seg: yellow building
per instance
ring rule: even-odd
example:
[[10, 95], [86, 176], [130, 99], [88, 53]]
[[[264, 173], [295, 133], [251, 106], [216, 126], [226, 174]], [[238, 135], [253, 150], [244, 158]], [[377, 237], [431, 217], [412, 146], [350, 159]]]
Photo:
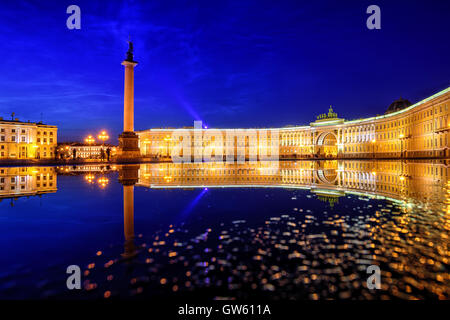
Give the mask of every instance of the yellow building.
[[57, 191], [57, 173], [54, 167], [0, 167], [0, 198], [14, 198], [22, 196], [32, 196], [47, 193], [52, 193]]
[[[321, 161], [295, 161], [243, 163], [186, 163], [161, 163], [143, 164], [135, 170], [138, 177], [137, 185], [156, 189], [187, 188], [211, 188], [242, 187], [261, 188], [266, 187], [273, 188], [278, 187], [308, 189], [320, 197], [332, 201], [348, 193], [377, 196], [403, 201], [408, 198], [419, 200], [424, 200], [432, 193], [441, 193], [442, 199], [446, 198], [446, 185], [450, 176], [450, 168], [445, 160], [412, 160], [402, 161], [382, 160], [378, 161], [364, 160], [359, 161], [349, 160], [323, 160]], [[119, 167], [119, 172], [128, 167]]]
[[4, 120], [0, 117], [0, 159], [51, 159], [55, 157], [55, 153], [57, 142], [57, 127], [43, 124], [42, 123], [22, 122], [17, 119], [11, 120]]
[[[450, 129], [450, 87], [412, 105], [407, 100], [399, 99], [392, 104], [384, 115], [355, 120], [346, 120], [338, 117], [330, 106], [329, 113], [318, 116], [317, 120], [305, 126], [284, 127], [284, 128], [257, 129], [258, 135], [257, 146], [259, 155], [263, 144], [270, 148], [274, 143], [278, 144], [278, 152], [280, 159], [322, 158], [439, 158], [450, 157], [449, 145], [450, 141], [449, 133]], [[145, 157], [164, 158], [171, 156], [173, 147], [178, 145], [179, 141], [174, 141], [173, 136], [175, 129], [169, 128], [158, 128], [138, 131], [141, 155]], [[212, 129], [221, 131], [224, 149], [228, 130], [232, 130], [237, 136], [241, 135], [244, 139], [234, 139], [235, 156], [241, 148], [249, 148], [250, 142], [248, 135], [249, 129]], [[194, 140], [194, 130], [191, 130], [191, 147], [206, 148], [212, 142], [203, 140]], [[272, 137], [261, 144], [260, 134], [264, 131], [271, 131], [278, 136]], [[202, 136], [211, 129], [202, 129]]]

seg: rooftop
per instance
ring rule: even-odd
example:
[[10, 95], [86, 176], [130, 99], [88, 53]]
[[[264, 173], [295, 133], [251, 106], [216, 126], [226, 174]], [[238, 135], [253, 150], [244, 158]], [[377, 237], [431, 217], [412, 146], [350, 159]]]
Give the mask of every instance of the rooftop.
[[396, 100], [392, 103], [390, 105], [385, 113], [386, 114], [387, 114], [402, 110], [412, 105], [412, 103], [408, 100], [401, 97], [397, 100]]
[[3, 117], [0, 117], [0, 123], [14, 124], [23, 125], [33, 125], [42, 126], [57, 127], [53, 125], [48, 125], [43, 123], [42, 121], [38, 122], [32, 122], [29, 120], [25, 122], [26, 121], [21, 121], [17, 118], [16, 118], [9, 120], [3, 119]]

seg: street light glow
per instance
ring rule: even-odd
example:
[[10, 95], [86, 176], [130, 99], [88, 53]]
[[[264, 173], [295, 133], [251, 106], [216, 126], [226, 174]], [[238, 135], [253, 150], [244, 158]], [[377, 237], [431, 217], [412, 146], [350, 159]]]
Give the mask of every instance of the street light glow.
[[85, 138], [85, 142], [88, 144], [90, 144], [95, 143], [95, 139], [92, 135], [88, 135], [88, 136], [89, 137]]
[[102, 131], [98, 136], [98, 139], [103, 141], [103, 142], [109, 139], [109, 137], [106, 131]]

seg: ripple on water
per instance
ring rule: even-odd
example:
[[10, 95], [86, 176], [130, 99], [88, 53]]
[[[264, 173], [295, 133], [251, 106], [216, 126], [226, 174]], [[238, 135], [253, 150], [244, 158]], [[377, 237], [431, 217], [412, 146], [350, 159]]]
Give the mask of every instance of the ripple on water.
[[[93, 262], [86, 267], [87, 274], [84, 286], [89, 295], [107, 298], [121, 296], [166, 296], [181, 297], [186, 295], [220, 299], [233, 299], [255, 297], [263, 297], [271, 299], [376, 299], [399, 298], [405, 299], [428, 298], [450, 299], [449, 250], [448, 232], [449, 225], [446, 211], [433, 212], [417, 204], [406, 206], [386, 201], [376, 204], [354, 197], [349, 197], [357, 214], [345, 214], [344, 206], [337, 206], [325, 212], [315, 212], [301, 208], [301, 203], [297, 203], [291, 214], [274, 215], [261, 223], [250, 223], [244, 220], [225, 222], [210, 226], [200, 233], [195, 233], [189, 224], [173, 225], [148, 237], [142, 236], [136, 240], [137, 254], [128, 259], [122, 258], [130, 255], [129, 251], [118, 258], [123, 247], [113, 247], [93, 256]], [[368, 265], [378, 265], [381, 270], [382, 290], [369, 290], [366, 285]]]

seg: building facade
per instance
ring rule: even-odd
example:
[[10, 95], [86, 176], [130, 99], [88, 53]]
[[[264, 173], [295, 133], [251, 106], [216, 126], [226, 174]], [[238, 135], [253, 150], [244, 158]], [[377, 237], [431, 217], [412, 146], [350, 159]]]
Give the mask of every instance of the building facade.
[[0, 159], [51, 159], [55, 157], [55, 152], [57, 144], [57, 126], [46, 125], [41, 123], [22, 122], [17, 119], [11, 120], [4, 120], [0, 117]]
[[[407, 100], [399, 99], [392, 104], [384, 115], [355, 120], [346, 120], [338, 117], [331, 107], [328, 113], [318, 116], [317, 120], [305, 126], [301, 126], [266, 129], [276, 134], [276, 139], [270, 138], [263, 144], [258, 139], [257, 146], [278, 144], [279, 159], [368, 158], [442, 158], [450, 157], [449, 143], [450, 119], [450, 87], [412, 105]], [[180, 143], [172, 138], [175, 128], [158, 128], [136, 132], [139, 136], [139, 145], [142, 157], [167, 158], [171, 156], [173, 148]], [[233, 141], [236, 155], [240, 148], [248, 149], [251, 144], [247, 135], [249, 129], [232, 129], [239, 137]], [[202, 140], [199, 144], [194, 138], [194, 130], [191, 130], [191, 146], [207, 147], [210, 142]], [[213, 129], [221, 131], [225, 137], [226, 129]], [[203, 135], [211, 129], [202, 129]]]
[[101, 159], [102, 149], [104, 153], [104, 158], [106, 158], [108, 148], [110, 151], [110, 156], [113, 157], [115, 156], [117, 151], [117, 147], [113, 145], [107, 144], [95, 144], [73, 143], [62, 143], [58, 145], [58, 153], [61, 158], [73, 158], [73, 153], [75, 149], [75, 154], [77, 159]]

